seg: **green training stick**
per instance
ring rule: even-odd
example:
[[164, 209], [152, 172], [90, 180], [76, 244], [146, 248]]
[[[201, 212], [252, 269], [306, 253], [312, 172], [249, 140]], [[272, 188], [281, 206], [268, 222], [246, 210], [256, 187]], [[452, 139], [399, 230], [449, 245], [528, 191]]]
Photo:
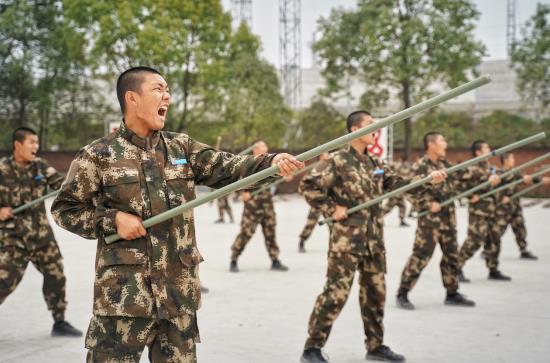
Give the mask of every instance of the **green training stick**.
[[[271, 183], [264, 185], [250, 194], [252, 195], [250, 196], [254, 196], [265, 190], [282, 183], [285, 182], [285, 178], [282, 177]], [[291, 175], [294, 176], [303, 173], [312, 169], [318, 165], [319, 165], [321, 161], [318, 161], [313, 163], [302, 169], [301, 169]]]
[[[476, 157], [451, 167], [446, 169], [447, 174], [450, 174], [474, 164], [478, 163], [491, 157], [505, 153], [525, 145], [539, 140], [545, 138], [545, 133], [543, 132], [513, 143], [493, 151], [490, 153]], [[392, 197], [418, 187], [431, 181], [432, 177], [429, 175], [415, 182], [413, 182], [395, 190], [356, 206], [348, 209], [347, 213], [348, 215], [376, 204], [387, 198]], [[319, 222], [319, 225], [332, 222], [335, 220], [331, 217]]]
[[252, 151], [253, 147], [254, 149], [254, 144], [251, 145], [237, 154], [238, 155], [243, 155], [247, 154]]
[[[303, 162], [318, 156], [323, 153], [340, 147], [358, 138], [382, 128], [406, 119], [417, 113], [430, 109], [448, 100], [456, 97], [490, 82], [489, 76], [483, 76], [457, 87], [397, 113], [382, 119], [366, 127], [351, 133], [342, 136], [307, 151], [297, 156], [296, 159]], [[143, 222], [143, 226], [147, 228], [170, 219], [181, 214], [185, 211], [192, 209], [222, 196], [226, 195], [260, 181], [275, 174], [279, 171], [278, 166], [272, 166], [261, 171], [214, 191], [199, 197], [180, 206], [161, 213], [148, 219]], [[120, 239], [118, 233], [105, 237], [105, 241], [108, 245]]]
[[510, 196], [510, 199], [514, 199], [520, 197], [537, 188], [543, 185], [544, 184], [541, 180], [540, 182], [534, 184]]
[[[512, 187], [519, 184], [523, 182], [523, 180], [521, 179], [509, 183], [497, 188], [483, 194], [479, 196], [480, 200], [492, 195], [507, 188]], [[532, 177], [536, 177], [546, 173], [550, 171], [550, 166], [547, 167], [539, 171], [532, 174], [531, 175]]]
[[[464, 198], [472, 194], [477, 191], [485, 188], [491, 185], [490, 181], [486, 181], [472, 188], [453, 197], [448, 199], [440, 204], [441, 207], [444, 207], [453, 203], [457, 200]], [[550, 153], [547, 153], [523, 164], [504, 173], [499, 176], [503, 178], [514, 173], [522, 170], [536, 164], [541, 161], [546, 159], [546, 158], [550, 157]], [[430, 213], [429, 211], [422, 211], [415, 216], [418, 218], [424, 216]]]

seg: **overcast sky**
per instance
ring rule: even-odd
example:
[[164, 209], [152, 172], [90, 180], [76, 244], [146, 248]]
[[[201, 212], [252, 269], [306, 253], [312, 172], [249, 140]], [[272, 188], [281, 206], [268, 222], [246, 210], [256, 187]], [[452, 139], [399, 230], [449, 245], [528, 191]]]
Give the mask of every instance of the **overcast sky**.
[[[486, 45], [488, 54], [486, 59], [501, 59], [506, 58], [506, 46], [507, 0], [473, 0], [481, 14], [476, 31], [474, 35]], [[277, 67], [279, 63], [279, 0], [252, 0], [253, 6], [253, 32], [260, 36], [263, 44], [263, 56]], [[358, 0], [302, 0], [302, 67], [311, 67], [311, 53], [310, 46], [317, 19], [328, 16], [333, 7], [354, 8]], [[534, 14], [537, 3], [550, 3], [550, 0], [516, 0], [516, 14], [517, 36], [520, 36], [521, 26]], [[230, 11], [231, 0], [222, 0], [224, 7]]]

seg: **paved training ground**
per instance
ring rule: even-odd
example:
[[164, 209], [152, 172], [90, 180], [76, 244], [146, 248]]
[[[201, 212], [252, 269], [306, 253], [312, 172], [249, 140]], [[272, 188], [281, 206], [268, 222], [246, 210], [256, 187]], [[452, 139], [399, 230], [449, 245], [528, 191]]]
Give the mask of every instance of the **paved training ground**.
[[[442, 304], [444, 296], [439, 269], [440, 253], [438, 249], [410, 297], [418, 309], [414, 312], [398, 310], [395, 306], [395, 294], [401, 271], [410, 253], [415, 227], [398, 228], [397, 208], [387, 217], [385, 233], [388, 258], [388, 297], [385, 322], [386, 328], [386, 344], [396, 351], [405, 355], [408, 362], [531, 362], [550, 362], [550, 209], [544, 209], [539, 205], [524, 209], [527, 222], [530, 249], [539, 256], [538, 262], [519, 260], [516, 245], [510, 230], [505, 234], [501, 256], [502, 271], [514, 277], [511, 283], [488, 281], [484, 261], [476, 256], [466, 264], [465, 273], [473, 282], [462, 286], [461, 291], [477, 302], [477, 308], [446, 307]], [[326, 265], [327, 227], [317, 227], [307, 245], [307, 254], [297, 253], [297, 237], [306, 219], [308, 207], [302, 199], [295, 196], [276, 202], [278, 242], [281, 248], [281, 260], [290, 267], [290, 272], [272, 272], [259, 229], [239, 261], [241, 274], [228, 273], [230, 246], [238, 232], [239, 223], [219, 225], [211, 223], [218, 217], [215, 205], [202, 206], [195, 211], [198, 245], [206, 261], [200, 265], [203, 284], [212, 290], [203, 297], [203, 308], [198, 312], [202, 342], [198, 347], [199, 363], [244, 362], [249, 363], [298, 362], [306, 336], [307, 323], [315, 298], [322, 290]], [[52, 321], [41, 294], [41, 276], [30, 266], [21, 284], [0, 308], [0, 362], [85, 362], [84, 339], [54, 338], [49, 337]], [[65, 259], [68, 302], [67, 319], [80, 329], [86, 329], [91, 313], [95, 242], [81, 239], [55, 226], [54, 230]], [[355, 285], [350, 299], [336, 323], [325, 350], [333, 362], [352, 363], [364, 361], [363, 334], [358, 305], [358, 291]], [[467, 224], [467, 211], [463, 208], [458, 208], [459, 242], [464, 242]], [[242, 210], [242, 203], [232, 203], [237, 222]], [[148, 362], [144, 353], [141, 362]]]

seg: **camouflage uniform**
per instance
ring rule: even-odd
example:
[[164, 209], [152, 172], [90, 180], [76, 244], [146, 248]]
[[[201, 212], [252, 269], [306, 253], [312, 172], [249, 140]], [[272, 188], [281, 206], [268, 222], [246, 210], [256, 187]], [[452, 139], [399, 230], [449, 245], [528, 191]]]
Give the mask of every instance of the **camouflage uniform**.
[[217, 199], [217, 204], [219, 215], [219, 220], [222, 221], [224, 220], [224, 211], [229, 217], [231, 222], [233, 222], [233, 217], [231, 208], [229, 202], [229, 196], [227, 195]]
[[66, 180], [52, 206], [52, 216], [61, 227], [88, 239], [98, 238], [95, 268], [93, 314], [86, 338], [89, 362], [134, 362], [147, 343], [153, 356], [161, 354], [166, 356], [156, 361], [179, 362], [195, 362], [195, 343], [200, 340], [195, 316], [201, 301], [198, 265], [203, 260], [196, 246], [193, 211], [189, 210], [178, 216], [149, 228], [145, 237], [128, 241], [122, 240], [107, 245], [103, 237], [116, 233], [115, 215], [119, 210], [146, 219], [195, 199], [195, 185], [200, 183], [217, 189], [270, 166], [273, 156], [239, 156], [217, 151], [182, 134], [160, 131], [145, 139], [135, 134], [122, 123], [119, 130], [83, 148], [72, 163]]
[[[430, 213], [418, 219], [413, 251], [404, 268], [398, 293], [406, 293], [414, 287], [423, 269], [427, 266], [437, 244], [439, 244], [443, 254], [440, 265], [443, 284], [449, 295], [458, 292], [458, 249], [456, 223], [455, 206], [452, 204], [443, 208], [437, 213]], [[459, 191], [459, 187], [463, 184], [463, 174], [459, 171], [449, 175], [445, 182], [438, 184], [426, 184], [415, 189], [415, 193], [421, 193], [421, 198], [411, 197], [414, 209], [420, 211], [429, 210], [432, 202], [440, 203], [450, 198]], [[428, 157], [424, 156], [412, 166], [413, 175], [428, 175], [433, 171], [450, 168], [451, 164], [446, 160], [431, 161]]]
[[[496, 211], [496, 218], [499, 235], [502, 237], [506, 231], [508, 225], [510, 225], [515, 235], [516, 241], [521, 253], [527, 250], [527, 245], [526, 236], [527, 234], [521, 205], [520, 198], [514, 198], [507, 204], [500, 203], [498, 208]], [[497, 200], [501, 201], [504, 196], [511, 196], [520, 190], [520, 185], [515, 185], [514, 187], [508, 188], [498, 193]], [[523, 178], [522, 174], [513, 174], [503, 178], [501, 184], [504, 185]], [[506, 170], [500, 170], [500, 174], [506, 172]]]
[[261, 225], [265, 240], [267, 251], [272, 261], [278, 260], [279, 252], [279, 248], [276, 242], [276, 217], [271, 193], [268, 188], [251, 197], [244, 205], [241, 223], [241, 229], [231, 248], [231, 261], [237, 261], [239, 256], [241, 255], [254, 233], [258, 224]]
[[[496, 200], [494, 194], [475, 203], [470, 203], [468, 208], [469, 214], [469, 223], [467, 237], [460, 249], [459, 254], [458, 268], [461, 270], [467, 260], [472, 257], [479, 248], [485, 245], [485, 252], [486, 265], [490, 271], [494, 271], [498, 270], [498, 258], [500, 251], [500, 236], [499, 229], [496, 222]], [[469, 167], [466, 171], [467, 179], [464, 184], [468, 189], [472, 188], [488, 180], [495, 170], [485, 161]], [[480, 195], [492, 189], [490, 186], [475, 193]]]
[[[43, 294], [49, 310], [51, 311], [55, 321], [62, 321], [67, 304], [65, 300], [65, 288], [66, 280], [63, 270], [62, 257], [47, 218], [44, 202], [15, 215], [12, 219], [0, 223], [0, 304], [13, 292], [21, 280], [30, 260], [43, 276]], [[57, 189], [65, 178], [52, 167], [43, 159], [37, 158], [28, 165], [23, 167], [17, 164], [12, 157], [0, 159], [0, 207], [16, 207], [25, 204], [46, 194], [49, 187]]]
[[[368, 351], [375, 351], [383, 343], [383, 320], [386, 290], [385, 285], [386, 262], [383, 235], [383, 215], [380, 207], [376, 205], [352, 214], [347, 218], [333, 224], [329, 245], [327, 275], [327, 280], [322, 293], [318, 296], [309, 321], [308, 332], [309, 336], [305, 344], [305, 348], [322, 348], [328, 339], [333, 323], [343, 307], [349, 295], [355, 272], [359, 270], [359, 281], [360, 291], [359, 296], [361, 312], [366, 338], [365, 343]], [[302, 180], [300, 190], [310, 205], [328, 215], [332, 215], [337, 204], [350, 208], [381, 195], [388, 189], [394, 189], [405, 181], [390, 169], [386, 168], [378, 158], [366, 154], [361, 156], [352, 146], [335, 153], [329, 161], [327, 168], [319, 174], [310, 174]]]
[[[320, 216], [323, 215], [322, 211], [313, 207], [310, 207], [306, 223], [299, 237], [300, 242], [305, 242], [310, 237], [312, 232], [315, 227]], [[318, 164], [311, 172], [310, 174], [317, 174], [321, 172], [326, 168], [327, 162], [323, 161]], [[331, 228], [331, 224], [326, 224], [330, 231]], [[331, 216], [325, 215], [324, 217], [327, 218]]]
[[[394, 197], [388, 198], [384, 204], [382, 209], [384, 215], [390, 213], [396, 205], [399, 210], [399, 217], [400, 221], [404, 221], [406, 217], [406, 203], [405, 196], [399, 195]], [[404, 162], [393, 162], [392, 165], [393, 169], [397, 171], [401, 175], [404, 177], [408, 177], [410, 175], [411, 171], [410, 167]]]

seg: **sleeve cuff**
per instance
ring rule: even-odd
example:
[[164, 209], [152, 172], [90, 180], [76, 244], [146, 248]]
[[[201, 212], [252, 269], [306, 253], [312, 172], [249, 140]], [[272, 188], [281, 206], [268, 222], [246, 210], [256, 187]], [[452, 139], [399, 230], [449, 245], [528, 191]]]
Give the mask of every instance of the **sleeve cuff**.
[[115, 220], [116, 213], [119, 211], [115, 209], [101, 209], [96, 212], [96, 234], [99, 238], [99, 236], [106, 236], [118, 233]]

